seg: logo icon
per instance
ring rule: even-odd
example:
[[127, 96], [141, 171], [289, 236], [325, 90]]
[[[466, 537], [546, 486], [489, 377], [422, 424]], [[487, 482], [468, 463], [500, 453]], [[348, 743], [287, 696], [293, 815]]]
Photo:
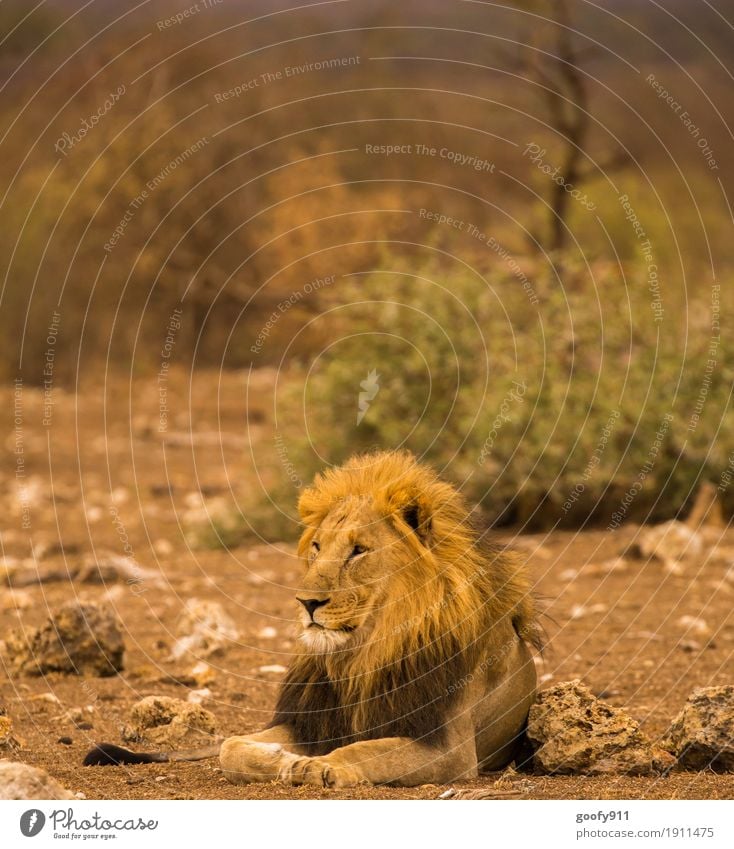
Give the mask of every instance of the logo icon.
[[41, 810], [35, 809], [26, 810], [21, 816], [20, 821], [20, 829], [22, 834], [27, 837], [33, 837], [40, 833], [45, 824], [45, 815]]
[[357, 426], [360, 424], [370, 406], [370, 402], [374, 400], [380, 388], [379, 380], [380, 376], [376, 371], [376, 369], [372, 369], [368, 374], [366, 379], [360, 382], [360, 386], [364, 391], [359, 393], [358, 403]]

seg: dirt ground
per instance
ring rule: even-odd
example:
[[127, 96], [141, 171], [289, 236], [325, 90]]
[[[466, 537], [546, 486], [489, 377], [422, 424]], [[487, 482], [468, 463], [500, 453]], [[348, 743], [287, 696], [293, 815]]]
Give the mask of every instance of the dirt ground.
[[[61, 581], [12, 590], [0, 586], [0, 637], [12, 628], [36, 626], [68, 598], [111, 599], [123, 622], [127, 649], [125, 671], [117, 677], [88, 679], [57, 675], [0, 680], [0, 700], [24, 746], [15, 758], [46, 769], [72, 790], [91, 798], [435, 798], [446, 789], [430, 785], [413, 789], [367, 788], [338, 792], [268, 785], [238, 787], [225, 782], [214, 761], [119, 768], [81, 768], [83, 756], [94, 741], [120, 742], [120, 728], [135, 701], [153, 693], [186, 699], [193, 686], [187, 674], [197, 659], [170, 660], [176, 625], [187, 598], [219, 601], [237, 622], [241, 637], [220, 654], [206, 659], [216, 673], [204, 706], [215, 714], [220, 734], [255, 731], [268, 720], [282, 673], [261, 668], [286, 665], [293, 647], [294, 587], [301, 571], [291, 545], [257, 545], [230, 550], [190, 550], [181, 523], [199, 493], [240, 495], [258, 483], [254, 471], [259, 457], [273, 454], [268, 392], [272, 374], [256, 375], [248, 392], [246, 375], [194, 374], [169, 377], [166, 432], [160, 433], [159, 385], [155, 379], [120, 380], [86, 387], [77, 395], [54, 390], [50, 427], [44, 424], [44, 398], [40, 390], [24, 387], [14, 399], [12, 387], [3, 391], [5, 409], [16, 409], [2, 461], [4, 512], [2, 554], [10, 564], [36, 557], [42, 566], [71, 567], [90, 555], [123, 554], [126, 541], [141, 566], [160, 572], [165, 586], [79, 585]], [[628, 525], [614, 533], [591, 531], [528, 536], [500, 535], [526, 549], [547, 609], [548, 650], [539, 665], [541, 686], [577, 677], [615, 706], [625, 706], [653, 738], [661, 735], [695, 686], [732, 683], [734, 639], [734, 532], [726, 532], [719, 548], [670, 571], [657, 561], [616, 560], [639, 529]], [[734, 798], [734, 775], [678, 772], [666, 778], [487, 776], [460, 786], [510, 790], [523, 799], [681, 798]], [[83, 728], [63, 716], [67, 710], [92, 705]], [[26, 485], [25, 505], [17, 496], [17, 483]], [[52, 693], [60, 703], [32, 697]]]

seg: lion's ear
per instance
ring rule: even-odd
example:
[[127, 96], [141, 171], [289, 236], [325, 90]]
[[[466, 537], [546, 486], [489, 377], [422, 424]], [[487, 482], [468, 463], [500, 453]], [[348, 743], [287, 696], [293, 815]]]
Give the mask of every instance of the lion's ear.
[[429, 511], [418, 501], [412, 501], [402, 508], [402, 517], [405, 522], [418, 537], [424, 545], [428, 545], [430, 539], [431, 527], [431, 519]]

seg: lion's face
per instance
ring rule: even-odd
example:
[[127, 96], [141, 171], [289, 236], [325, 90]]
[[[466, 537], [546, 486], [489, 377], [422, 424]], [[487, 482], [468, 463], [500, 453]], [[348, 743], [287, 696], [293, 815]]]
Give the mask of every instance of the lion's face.
[[311, 539], [305, 552], [307, 570], [296, 597], [301, 603], [302, 642], [312, 651], [325, 652], [347, 647], [349, 643], [364, 639], [387, 596], [389, 578], [400, 562], [399, 552], [404, 544], [403, 539], [389, 520], [377, 512], [369, 498], [350, 498], [336, 505], [326, 516], [315, 532], [309, 532]]

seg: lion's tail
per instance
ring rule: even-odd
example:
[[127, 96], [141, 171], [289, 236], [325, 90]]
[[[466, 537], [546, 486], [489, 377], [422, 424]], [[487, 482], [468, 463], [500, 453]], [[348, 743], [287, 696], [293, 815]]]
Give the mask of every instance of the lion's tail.
[[86, 755], [83, 762], [84, 766], [117, 766], [131, 764], [196, 761], [219, 756], [221, 741], [206, 747], [177, 751], [165, 752], [135, 752], [113, 744], [105, 743], [96, 744]]

